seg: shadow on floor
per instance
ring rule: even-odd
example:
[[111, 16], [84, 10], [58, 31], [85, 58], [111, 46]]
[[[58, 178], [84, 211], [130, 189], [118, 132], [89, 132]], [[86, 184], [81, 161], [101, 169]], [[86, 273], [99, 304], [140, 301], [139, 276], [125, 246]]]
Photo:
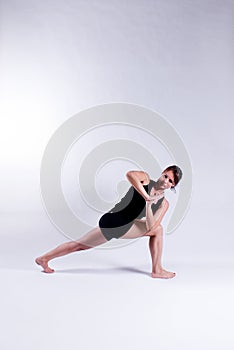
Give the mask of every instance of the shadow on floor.
[[62, 273], [81, 274], [88, 274], [86, 273], [95, 274], [101, 274], [126, 273], [130, 273], [128, 272], [146, 275], [150, 275], [149, 272], [132, 267], [116, 267], [114, 268], [85, 268], [65, 269], [56, 269], [55, 273]]

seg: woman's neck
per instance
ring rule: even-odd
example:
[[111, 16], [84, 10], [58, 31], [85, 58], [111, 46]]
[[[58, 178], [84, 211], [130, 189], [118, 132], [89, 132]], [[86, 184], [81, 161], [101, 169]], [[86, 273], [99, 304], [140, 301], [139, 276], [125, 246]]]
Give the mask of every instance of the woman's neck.
[[164, 194], [164, 189], [162, 189], [158, 181], [156, 182], [155, 182], [154, 186], [153, 186], [155, 190], [158, 194]]

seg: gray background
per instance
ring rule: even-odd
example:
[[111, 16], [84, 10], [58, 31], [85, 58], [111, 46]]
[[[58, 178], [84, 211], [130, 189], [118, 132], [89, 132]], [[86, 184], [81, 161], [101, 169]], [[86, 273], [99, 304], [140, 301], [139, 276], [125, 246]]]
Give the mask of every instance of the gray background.
[[[233, 321], [233, 231], [232, 226], [234, 166], [233, 161], [233, 58], [233, 1], [83, 1], [1, 1], [1, 62], [1, 92], [0, 165], [1, 260], [4, 326], [2, 341], [3, 349], [28, 349], [52, 346], [58, 350], [80, 345], [84, 348], [126, 348], [132, 346], [136, 349], [144, 347], [163, 349], [196, 349], [202, 345], [208, 349], [231, 349], [234, 345], [229, 326]], [[125, 248], [109, 251], [96, 250], [54, 261], [54, 267], [59, 273], [52, 276], [41, 274], [33, 262], [34, 257], [66, 240], [48, 220], [41, 202], [39, 180], [41, 158], [50, 137], [61, 124], [77, 112], [95, 105], [111, 102], [126, 102], [141, 105], [156, 111], [165, 117], [179, 133], [190, 155], [194, 176], [193, 196], [188, 214], [176, 232], [165, 238], [164, 260], [166, 267], [177, 272], [179, 276], [172, 281], [157, 281], [149, 279], [150, 263], [146, 240], [142, 239]], [[14, 338], [9, 336], [14, 328]]]

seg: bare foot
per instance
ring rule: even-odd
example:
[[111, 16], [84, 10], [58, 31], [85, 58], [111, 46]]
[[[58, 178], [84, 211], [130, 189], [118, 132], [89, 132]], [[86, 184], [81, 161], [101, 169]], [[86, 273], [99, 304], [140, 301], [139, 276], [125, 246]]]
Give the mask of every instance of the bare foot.
[[162, 269], [162, 270], [157, 271], [159, 272], [152, 272], [151, 275], [153, 278], [162, 278], [167, 279], [175, 277], [176, 273], [167, 271]]
[[39, 257], [35, 259], [35, 261], [38, 265], [42, 266], [44, 270], [43, 271], [43, 272], [48, 273], [53, 273], [54, 271], [54, 269], [51, 269], [48, 265], [48, 261], [47, 261], [44, 259], [40, 257]]

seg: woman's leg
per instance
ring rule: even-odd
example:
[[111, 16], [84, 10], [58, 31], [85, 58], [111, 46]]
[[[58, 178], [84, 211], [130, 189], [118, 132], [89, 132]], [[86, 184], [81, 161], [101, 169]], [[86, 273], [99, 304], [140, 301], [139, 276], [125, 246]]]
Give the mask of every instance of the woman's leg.
[[161, 225], [159, 225], [154, 231], [150, 231], [149, 237], [150, 235], [149, 245], [152, 261], [152, 271], [151, 276], [154, 278], [172, 278], [176, 275], [174, 274], [176, 273], [167, 271], [162, 268], [161, 260], [162, 256], [162, 249], [163, 233], [163, 229]]
[[103, 235], [99, 227], [96, 227], [87, 233], [77, 241], [72, 241], [64, 243], [60, 245], [54, 249], [39, 257], [34, 261], [39, 265], [41, 265], [46, 273], [51, 273], [55, 271], [49, 267], [48, 264], [49, 261], [57, 257], [59, 257], [77, 251], [89, 249], [104, 243], [108, 241], [106, 239]]
[[160, 224], [156, 229], [152, 230], [147, 230], [145, 222], [135, 221], [134, 223], [127, 233], [120, 238], [128, 239], [137, 238], [141, 237], [146, 236], [150, 238], [149, 242], [149, 246], [152, 260], [152, 271], [151, 276], [154, 278], [171, 278], [175, 276], [175, 272], [170, 272], [163, 269], [161, 263], [162, 253], [163, 229]]
[[146, 225], [144, 221], [135, 221], [131, 227], [124, 235], [119, 238], [124, 239], [132, 239], [141, 237], [145, 235], [147, 231]]

